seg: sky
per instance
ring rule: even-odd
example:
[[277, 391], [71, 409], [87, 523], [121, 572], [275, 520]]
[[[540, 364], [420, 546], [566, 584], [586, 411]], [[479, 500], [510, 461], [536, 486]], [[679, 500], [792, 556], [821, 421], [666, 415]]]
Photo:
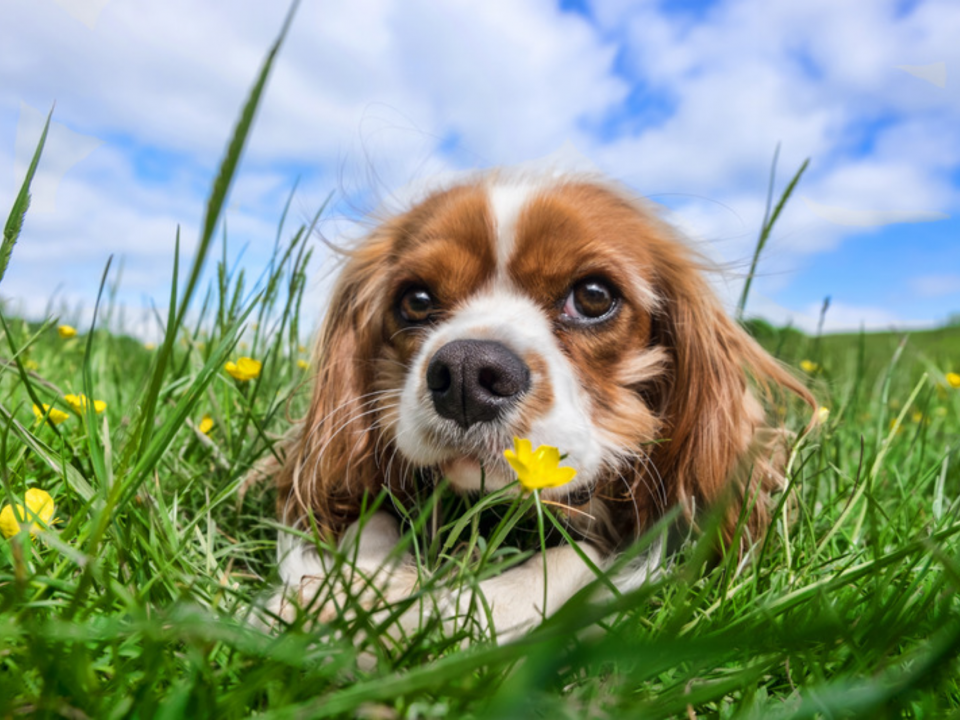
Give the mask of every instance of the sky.
[[[257, 277], [273, 246], [282, 210], [295, 185], [290, 220], [305, 223], [333, 191], [335, 201], [320, 230], [335, 243], [362, 235], [364, 210], [400, 211], [415, 189], [475, 169], [547, 162], [597, 169], [666, 207], [667, 217], [723, 269], [714, 281], [726, 305], [735, 305], [763, 218], [772, 161], [778, 146], [777, 194], [807, 157], [811, 160], [762, 257], [746, 314], [814, 330], [825, 298], [831, 297], [823, 328], [829, 331], [936, 326], [960, 310], [960, 14], [954, 0], [880, 0], [840, 3], [830, 0], [484, 0], [352, 0], [348, 3], [303, 0], [270, 80], [226, 213], [231, 255]], [[286, 5], [248, 0], [4, 0], [0, 16], [0, 217], [11, 206], [47, 113], [54, 105], [53, 122], [23, 232], [0, 288], [9, 312], [87, 322], [107, 258], [123, 262], [118, 295], [133, 332], [150, 334], [150, 304], [166, 306], [177, 227], [187, 254], [196, 244], [207, 193], [237, 116], [268, 48], [282, 26]], [[320, 318], [334, 262], [319, 238], [306, 311]]]

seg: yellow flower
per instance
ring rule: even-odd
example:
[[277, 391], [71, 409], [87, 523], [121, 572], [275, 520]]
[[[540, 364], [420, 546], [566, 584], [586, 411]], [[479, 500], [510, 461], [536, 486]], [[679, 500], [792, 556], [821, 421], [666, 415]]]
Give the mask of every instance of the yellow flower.
[[67, 325], [59, 325], [58, 330], [59, 336], [64, 339], [69, 339], [74, 337], [78, 334], [74, 327]]
[[527, 491], [547, 487], [559, 487], [571, 481], [576, 474], [576, 469], [569, 467], [559, 467], [560, 454], [557, 448], [549, 446], [540, 446], [534, 451], [530, 440], [514, 437], [514, 450], [506, 449], [504, 455], [510, 465], [514, 469], [521, 484]]
[[929, 416], [924, 415], [923, 411], [914, 411], [911, 417], [914, 423], [921, 423], [926, 426], [928, 426], [931, 424], [931, 420]]
[[811, 360], [805, 359], [800, 362], [800, 367], [803, 371], [811, 374], [815, 372], [819, 369], [819, 365]]
[[948, 372], [945, 376], [946, 381], [951, 387], [956, 389], [960, 389], [960, 373], [952, 372]]
[[305, 369], [309, 368], [309, 364], [306, 360], [302, 359], [298, 359], [297, 362], [297, 367], [301, 369]]
[[38, 488], [32, 488], [26, 491], [24, 498], [26, 504], [27, 512], [20, 504], [6, 505], [0, 511], [0, 532], [8, 538], [16, 534], [29, 523], [29, 529], [32, 535], [42, 528], [33, 520], [38, 520], [45, 526], [51, 524], [55, 507], [52, 497], [45, 491]]
[[820, 406], [817, 412], [817, 419], [819, 423], [824, 423], [828, 420], [830, 415], [830, 411], [828, 407]]
[[207, 436], [214, 427], [214, 422], [212, 418], [206, 413], [202, 418], [198, 426], [199, 431]]
[[26, 359], [23, 364], [24, 368], [29, 371], [35, 371], [39, 369], [39, 365], [35, 360], [31, 359]]
[[244, 382], [259, 377], [262, 366], [261, 362], [248, 357], [240, 357], [235, 363], [231, 361], [225, 364], [225, 371], [238, 381]]
[[305, 346], [301, 345], [299, 345], [298, 348], [298, 352], [302, 354], [307, 352], [305, 351], [307, 351]]
[[35, 404], [31, 407], [38, 420], [42, 420], [44, 416], [48, 413], [51, 421], [56, 425], [58, 425], [69, 418], [68, 414], [47, 404], [42, 404], [42, 409]]
[[[83, 394], [78, 395], [68, 394], [63, 398], [77, 414], [83, 414], [87, 404], [87, 397]], [[104, 401], [94, 399], [93, 403], [96, 414], [100, 414], [106, 409], [107, 405]]]
[[148, 342], [144, 344], [144, 349], [148, 351], [152, 351], [156, 349], [156, 345], [152, 342]]

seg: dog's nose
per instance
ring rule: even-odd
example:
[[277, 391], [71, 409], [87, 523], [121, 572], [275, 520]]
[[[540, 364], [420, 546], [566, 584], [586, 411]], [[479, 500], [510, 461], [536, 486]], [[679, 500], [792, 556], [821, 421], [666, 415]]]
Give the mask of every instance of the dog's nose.
[[530, 372], [524, 361], [503, 344], [494, 341], [474, 340], [456, 340], [445, 345], [436, 352], [428, 365], [426, 379], [437, 413], [456, 422], [465, 429], [476, 423], [493, 420], [509, 409], [530, 386]]

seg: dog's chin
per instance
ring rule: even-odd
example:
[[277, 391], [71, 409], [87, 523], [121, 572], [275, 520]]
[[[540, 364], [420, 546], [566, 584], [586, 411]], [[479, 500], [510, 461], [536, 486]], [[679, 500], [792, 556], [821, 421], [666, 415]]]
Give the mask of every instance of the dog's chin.
[[[461, 493], [491, 493], [516, 482], [516, 476], [505, 463], [502, 469], [498, 464], [492, 468], [485, 466], [474, 457], [461, 456], [440, 464], [438, 468], [442, 477], [446, 478], [454, 490]], [[582, 505], [592, 497], [594, 483], [584, 478], [577, 478], [568, 484], [560, 487], [549, 487], [541, 490], [541, 495], [544, 499], [558, 502], [564, 505]], [[518, 494], [521, 490], [517, 484], [514, 488]]]
[[506, 472], [504, 468], [483, 463], [479, 460], [470, 456], [461, 456], [446, 461], [440, 464], [439, 468], [441, 475], [447, 479], [453, 489], [459, 492], [492, 492], [500, 489], [513, 482], [515, 478]]

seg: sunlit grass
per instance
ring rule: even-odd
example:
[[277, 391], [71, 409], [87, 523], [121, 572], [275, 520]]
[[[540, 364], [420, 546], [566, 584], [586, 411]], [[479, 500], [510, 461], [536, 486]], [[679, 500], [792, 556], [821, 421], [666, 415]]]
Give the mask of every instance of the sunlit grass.
[[[199, 295], [204, 268], [217, 243], [215, 231], [273, 57], [272, 53], [237, 126], [211, 196], [198, 252], [186, 270], [175, 264], [161, 341], [152, 349], [108, 326], [115, 309], [103, 300], [96, 327], [58, 333], [58, 317], [37, 325], [4, 315], [0, 335], [0, 448], [3, 504], [22, 504], [27, 488], [49, 491], [57, 507], [51, 528], [0, 541], [0, 717], [35, 715], [78, 717], [406, 717], [943, 717], [960, 712], [960, 549], [959, 490], [960, 393], [947, 374], [960, 372], [960, 332], [814, 338], [753, 323], [750, 329], [786, 363], [803, 370], [829, 413], [820, 432], [800, 444], [790, 465], [790, 484], [768, 538], [745, 563], [735, 553], [717, 558], [709, 517], [654, 582], [599, 604], [579, 595], [533, 633], [508, 646], [485, 643], [476, 624], [426, 621], [417, 633], [398, 639], [391, 621], [442, 590], [455, 593], [532, 556], [543, 533], [561, 533], [547, 506], [538, 526], [533, 496], [492, 495], [472, 503], [424, 489], [419, 514], [409, 516], [403, 547], [414, 553], [422, 573], [420, 592], [396, 606], [378, 605], [354, 583], [339, 615], [319, 625], [310, 611], [266, 631], [246, 620], [276, 579], [274, 494], [252, 471], [305, 409], [309, 361], [301, 337], [314, 320], [298, 314], [310, 265], [310, 226], [286, 230], [264, 279], [253, 285], [221, 259], [210, 286]], [[4, 236], [1, 273], [27, 207], [18, 197]], [[258, 372], [232, 376], [225, 366], [243, 356], [261, 363]], [[328, 589], [351, 577], [350, 556], [340, 556]]]

